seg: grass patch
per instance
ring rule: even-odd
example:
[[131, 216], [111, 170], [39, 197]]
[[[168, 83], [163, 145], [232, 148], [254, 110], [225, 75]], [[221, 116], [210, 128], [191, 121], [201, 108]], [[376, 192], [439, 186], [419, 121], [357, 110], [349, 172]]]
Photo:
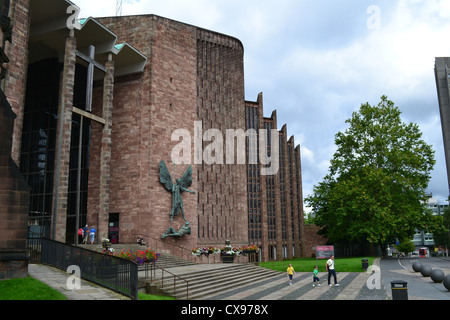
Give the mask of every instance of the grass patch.
[[[47, 301], [54, 300], [67, 300], [66, 296], [45, 284], [29, 276], [27, 278], [6, 280], [0, 281], [0, 300], [41, 300]], [[177, 300], [172, 297], [153, 295], [138, 293], [138, 299], [141, 300]]]
[[[263, 262], [259, 263], [259, 266], [278, 271], [285, 272], [289, 264], [292, 264], [296, 272], [310, 272], [312, 273], [316, 264], [316, 258], [301, 258], [299, 259], [277, 261]], [[337, 272], [365, 272], [362, 268], [362, 259], [368, 259], [369, 266], [371, 265], [376, 257], [354, 257], [350, 258], [335, 258], [335, 268]], [[327, 259], [325, 260], [317, 260], [318, 268], [319, 272], [326, 272], [325, 266]]]
[[153, 295], [141, 293], [138, 293], [138, 300], [176, 300], [175, 298], [166, 296]]
[[28, 278], [6, 280], [0, 281], [0, 300], [68, 300], [62, 293], [35, 279], [28, 276]]

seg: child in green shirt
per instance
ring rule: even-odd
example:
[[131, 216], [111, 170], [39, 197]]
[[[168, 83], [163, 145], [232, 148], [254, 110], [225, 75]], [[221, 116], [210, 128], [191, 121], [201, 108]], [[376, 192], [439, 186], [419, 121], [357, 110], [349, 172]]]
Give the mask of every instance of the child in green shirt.
[[313, 287], [314, 287], [316, 282], [318, 282], [317, 286], [321, 286], [320, 281], [320, 279], [318, 275], [318, 266], [315, 266], [315, 268], [313, 272]]

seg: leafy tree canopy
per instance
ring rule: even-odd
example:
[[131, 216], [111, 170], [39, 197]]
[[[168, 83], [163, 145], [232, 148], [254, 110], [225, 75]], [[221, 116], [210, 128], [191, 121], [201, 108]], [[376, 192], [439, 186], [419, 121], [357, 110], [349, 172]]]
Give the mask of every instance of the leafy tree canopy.
[[440, 246], [450, 248], [450, 207], [448, 207], [444, 210], [444, 214], [440, 217], [442, 220], [443, 229], [435, 231], [434, 232], [433, 236], [436, 246]]
[[397, 250], [398, 251], [403, 253], [408, 254], [414, 251], [415, 250], [415, 246], [414, 242], [408, 239], [409, 240], [404, 240], [399, 243], [399, 244], [394, 246]]
[[334, 139], [337, 149], [330, 163], [329, 173], [314, 189], [313, 194], [305, 199], [316, 215], [316, 224], [323, 227], [323, 231], [333, 242], [346, 241], [367, 241], [371, 243], [385, 243], [398, 238], [403, 239], [412, 237], [416, 229], [432, 229], [440, 225], [428, 214], [424, 214], [424, 206], [426, 191], [435, 162], [433, 148], [422, 140], [422, 135], [417, 124], [406, 124], [401, 119], [401, 111], [384, 95], [377, 107], [368, 103], [362, 104], [359, 111], [353, 113], [352, 117], [345, 122], [350, 126], [345, 132], [339, 132]]

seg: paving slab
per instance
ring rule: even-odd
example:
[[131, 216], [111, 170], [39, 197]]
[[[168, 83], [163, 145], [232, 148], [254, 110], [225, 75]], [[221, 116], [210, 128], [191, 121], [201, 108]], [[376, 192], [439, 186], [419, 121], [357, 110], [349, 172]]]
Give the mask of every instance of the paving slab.
[[30, 276], [46, 284], [65, 295], [70, 300], [131, 300], [129, 298], [85, 280], [81, 279], [80, 280], [81, 289], [70, 290], [67, 285], [67, 281], [70, 276], [69, 274], [59, 269], [49, 266], [38, 264], [29, 264], [28, 271]]
[[[212, 294], [206, 297], [202, 297], [201, 300], [348, 300], [392, 300], [391, 280], [403, 280], [408, 282], [408, 300], [450, 300], [450, 292], [440, 283], [435, 283], [428, 277], [424, 277], [419, 273], [412, 271], [412, 264], [416, 261], [429, 264], [434, 268], [442, 269], [446, 275], [450, 274], [450, 259], [440, 259], [436, 258], [420, 259], [411, 258], [407, 259], [384, 258], [375, 260], [373, 269], [375, 273], [367, 272], [359, 273], [337, 272], [339, 287], [327, 286], [327, 274], [320, 274], [321, 286], [312, 286], [312, 272], [298, 273], [294, 276], [293, 284], [289, 285], [286, 273], [282, 272], [268, 279], [260, 280], [237, 287]], [[128, 300], [130, 299], [110, 290], [81, 279], [81, 290], [69, 290], [66, 284], [69, 274], [56, 268], [37, 264], [29, 264], [29, 275], [43, 282], [66, 295], [71, 300]], [[219, 273], [221, 269], [235, 267], [235, 265], [213, 264], [200, 264], [196, 265], [171, 268], [167, 270], [180, 276], [193, 272], [217, 270]], [[144, 275], [140, 271], [140, 276]]]

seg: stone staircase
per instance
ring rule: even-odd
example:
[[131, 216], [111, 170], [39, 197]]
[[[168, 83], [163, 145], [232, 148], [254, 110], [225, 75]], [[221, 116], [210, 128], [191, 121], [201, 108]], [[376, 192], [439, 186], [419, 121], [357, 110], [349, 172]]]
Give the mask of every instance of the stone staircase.
[[[231, 289], [281, 275], [280, 272], [267, 269], [251, 264], [246, 263], [242, 264], [238, 263], [200, 264], [185, 260], [163, 252], [156, 263], [157, 268], [152, 279], [145, 279], [144, 273], [145, 267], [140, 265], [139, 270], [139, 274], [138, 287], [139, 291], [144, 292], [168, 295], [180, 300], [192, 300], [203, 299], [209, 296], [214, 296]], [[136, 244], [124, 244], [122, 245], [113, 245], [114, 251], [118, 251], [130, 249], [132, 251], [146, 249]], [[90, 250], [102, 251], [101, 245], [86, 245]]]
[[175, 256], [165, 253], [161, 253], [161, 254], [157, 262], [156, 261], [156, 266], [160, 268], [167, 269], [186, 266], [197, 265], [194, 262], [185, 260]]
[[[170, 269], [170, 271], [183, 279], [175, 278], [176, 286], [174, 286], [174, 277], [168, 274], [164, 277], [164, 284], [160, 278], [155, 280], [150, 284], [147, 279], [147, 286], [156, 287], [158, 291], [176, 298], [180, 300], [196, 300], [216, 295], [233, 288], [277, 276], [281, 276], [279, 272], [263, 268], [250, 264], [216, 264], [212, 265], [208, 264], [202, 265], [198, 264], [185, 267], [178, 267]], [[186, 284], [185, 279], [188, 283], [188, 291], [187, 293]]]

